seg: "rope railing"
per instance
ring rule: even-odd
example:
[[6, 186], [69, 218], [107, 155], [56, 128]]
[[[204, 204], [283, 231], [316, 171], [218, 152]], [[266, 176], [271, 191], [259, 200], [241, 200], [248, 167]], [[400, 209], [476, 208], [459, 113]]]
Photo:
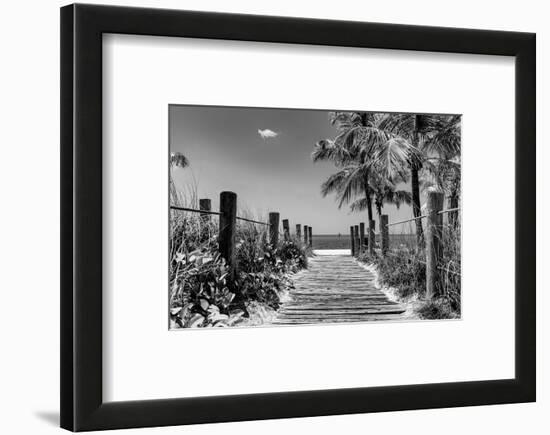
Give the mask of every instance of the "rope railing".
[[[439, 274], [446, 272], [460, 277], [461, 273], [454, 268], [449, 268], [443, 258], [442, 240], [443, 232], [443, 221], [441, 215], [460, 211], [460, 207], [454, 207], [443, 210], [444, 196], [443, 192], [429, 192], [426, 199], [427, 209], [426, 214], [409, 219], [388, 223], [388, 215], [384, 214], [380, 215], [379, 223], [380, 231], [376, 234], [374, 220], [370, 219], [366, 224], [362, 223], [350, 226], [351, 252], [353, 257], [368, 253], [374, 256], [378, 238], [380, 239], [382, 256], [400, 256], [391, 252], [389, 227], [416, 221], [426, 218], [426, 229], [423, 235], [416, 234], [417, 250], [425, 256], [425, 261], [419, 261], [426, 266], [426, 294], [429, 299], [438, 293]], [[458, 218], [452, 220], [449, 216], [449, 225], [456, 226]]]
[[252, 223], [268, 226], [270, 226], [270, 224], [265, 222], [258, 221], [250, 219], [237, 216], [236, 219], [239, 220]]
[[[283, 219], [282, 224], [283, 232], [279, 231], [280, 219], [280, 213], [274, 211], [269, 213], [268, 218], [268, 222], [237, 216], [237, 194], [233, 192], [225, 191], [220, 193], [219, 211], [212, 211], [212, 201], [207, 198], [199, 198], [199, 209], [174, 205], [170, 205], [170, 209], [184, 212], [199, 213], [206, 222], [209, 215], [219, 216], [218, 246], [218, 250], [229, 266], [230, 279], [234, 278], [235, 269], [236, 233], [237, 229], [236, 221], [241, 221], [264, 226], [268, 228], [266, 236], [272, 246], [277, 246], [281, 235], [283, 240], [287, 241], [291, 240], [290, 227], [289, 219]], [[312, 248], [312, 227], [304, 224], [303, 240], [303, 244]], [[296, 232], [294, 238], [298, 240], [302, 241], [302, 224], [296, 224]]]
[[[204, 210], [178, 206], [170, 205], [170, 208], [176, 210], [189, 212], [193, 212], [202, 214], [215, 215], [219, 216], [223, 214], [222, 213], [209, 210]], [[265, 222], [257, 221], [252, 219], [236, 216], [236, 219], [239, 220], [257, 224], [268, 226], [270, 226], [270, 224]]]
[[[401, 224], [414, 221], [420, 219], [429, 217], [429, 215], [422, 215], [420, 216], [405, 220], [391, 223], [388, 223], [387, 226], [389, 226]], [[457, 207], [458, 208], [454, 208], [440, 211], [436, 214], [441, 214], [458, 211], [461, 209]]]
[[222, 213], [208, 210], [201, 210], [190, 208], [171, 205], [170, 204], [170, 208], [175, 210], [191, 212], [195, 212], [203, 214], [216, 215], [222, 215], [220, 214]]

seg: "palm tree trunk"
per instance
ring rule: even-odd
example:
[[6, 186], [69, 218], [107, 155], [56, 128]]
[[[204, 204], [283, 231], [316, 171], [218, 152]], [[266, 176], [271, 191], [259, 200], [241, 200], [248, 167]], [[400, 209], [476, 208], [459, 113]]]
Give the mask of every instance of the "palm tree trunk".
[[[369, 222], [374, 219], [373, 218], [372, 207], [371, 194], [369, 184], [369, 175], [367, 171], [364, 182], [364, 190], [367, 202], [367, 209]], [[368, 115], [365, 111], [360, 114], [361, 120], [361, 124], [364, 126], [368, 126]]]
[[[411, 165], [411, 187], [413, 210], [413, 214], [415, 218], [421, 216], [421, 214], [419, 180], [418, 172], [421, 167], [421, 165], [414, 156]], [[419, 133], [418, 133], [421, 115], [414, 115], [414, 120], [413, 145], [418, 151], [419, 147]], [[416, 219], [415, 222], [416, 226], [417, 242], [419, 248], [423, 248], [424, 242], [422, 223], [421, 219]]]
[[373, 220], [372, 203], [371, 197], [370, 194], [370, 190], [367, 185], [366, 189], [365, 187], [365, 192], [367, 203], [367, 209], [368, 217], [369, 221]]
[[367, 209], [368, 217], [369, 221], [373, 219], [372, 206], [371, 194], [371, 190], [368, 181], [369, 176], [367, 172], [363, 185], [364, 191], [367, 203]]
[[382, 208], [383, 207], [379, 204], [377, 204], [376, 209], [377, 207], [377, 211], [379, 222], [381, 222]]

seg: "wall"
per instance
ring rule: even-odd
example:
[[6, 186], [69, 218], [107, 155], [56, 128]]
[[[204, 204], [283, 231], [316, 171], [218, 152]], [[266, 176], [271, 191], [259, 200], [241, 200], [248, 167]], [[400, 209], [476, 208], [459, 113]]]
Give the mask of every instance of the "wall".
[[[0, 129], [2, 206], [0, 229], [1, 263], [0, 318], [2, 335], [0, 383], [3, 432], [11, 434], [28, 433], [53, 433], [57, 432], [58, 392], [58, 292], [59, 274], [58, 221], [59, 217], [58, 110], [58, 8], [63, 2], [44, 0], [6, 3], [2, 9], [2, 57], [0, 102], [2, 125]], [[516, 2], [466, 0], [456, 2], [426, 1], [363, 1], [313, 2], [286, 0], [257, 2], [252, 0], [128, 1], [120, 0], [118, 4], [311, 17], [538, 32], [538, 174], [539, 294], [538, 305], [539, 403], [529, 404], [389, 413], [196, 426], [185, 429], [187, 434], [270, 434], [303, 432], [325, 434], [344, 432], [350, 434], [369, 433], [456, 434], [487, 432], [503, 434], [527, 433], [532, 434], [548, 433], [550, 426], [548, 414], [550, 385], [542, 365], [547, 366], [549, 321], [541, 315], [549, 308], [549, 300], [545, 293], [548, 282], [541, 273], [548, 258], [541, 247], [550, 244], [549, 232], [542, 223], [549, 218], [550, 207], [547, 200], [543, 205], [543, 193], [548, 191], [550, 178], [541, 173], [550, 164], [548, 151], [544, 149], [546, 130], [542, 120], [548, 118], [549, 90], [541, 78], [549, 75], [548, 67], [550, 30], [547, 25], [550, 17], [543, 2], [531, 0]], [[158, 428], [123, 433], [181, 433], [182, 428]]]

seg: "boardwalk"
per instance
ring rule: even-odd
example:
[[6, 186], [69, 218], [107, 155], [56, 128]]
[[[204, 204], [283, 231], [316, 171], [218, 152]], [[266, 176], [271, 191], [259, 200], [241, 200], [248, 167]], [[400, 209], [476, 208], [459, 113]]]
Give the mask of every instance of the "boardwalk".
[[316, 255], [308, 259], [308, 268], [295, 275], [294, 280], [295, 288], [290, 291], [291, 300], [283, 304], [274, 322], [276, 324], [296, 324], [346, 322], [358, 322], [388, 320], [400, 320], [405, 309], [399, 304], [389, 301], [385, 294], [374, 286], [374, 275], [363, 267], [350, 255]]

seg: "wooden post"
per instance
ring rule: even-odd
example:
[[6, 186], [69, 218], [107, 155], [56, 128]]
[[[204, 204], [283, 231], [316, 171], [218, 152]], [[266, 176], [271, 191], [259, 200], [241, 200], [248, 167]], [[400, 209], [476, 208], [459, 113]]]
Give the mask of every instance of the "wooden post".
[[[450, 212], [446, 213], [448, 225], [453, 229], [458, 229], [459, 210]], [[454, 209], [459, 207], [458, 193], [453, 193], [448, 200], [447, 207], [449, 209]]]
[[355, 255], [357, 255], [361, 254], [361, 242], [359, 238], [359, 225], [355, 225], [353, 228], [353, 236], [355, 239]]
[[283, 227], [284, 240], [287, 241], [290, 239], [289, 220], [287, 219], [283, 219], [282, 223]]
[[361, 222], [359, 226], [360, 228], [360, 233], [359, 250], [359, 254], [360, 252], [362, 254], [365, 250], [365, 226], [364, 222]]
[[299, 242], [301, 238], [301, 226], [300, 224], [296, 224], [296, 238]]
[[308, 232], [309, 246], [312, 247], [312, 227], [310, 226], [308, 226]]
[[370, 219], [369, 224], [369, 252], [370, 256], [375, 254], [375, 221]]
[[352, 226], [350, 226], [350, 232], [351, 250], [351, 255], [354, 256], [355, 256], [355, 244], [354, 231], [354, 227]]
[[269, 226], [270, 239], [270, 243], [274, 249], [278, 244], [279, 228], [279, 222], [280, 216], [278, 212], [270, 212], [269, 215], [269, 220], [270, 228]]
[[388, 215], [382, 214], [380, 220], [380, 226], [382, 250], [382, 254], [385, 256], [387, 253], [389, 249], [389, 236], [388, 219]]
[[235, 266], [235, 245], [234, 241], [235, 237], [236, 227], [237, 195], [233, 192], [223, 191], [220, 195], [220, 207], [219, 228], [219, 252], [226, 262], [228, 267], [228, 275], [230, 286], [234, 282]]
[[304, 243], [307, 247], [308, 243], [308, 226], [306, 225], [304, 225]]
[[[199, 209], [202, 211], [211, 211], [211, 200], [209, 199], [199, 199]], [[203, 221], [209, 221], [211, 216], [207, 213], [200, 213], [200, 217], [201, 217]]]
[[429, 191], [427, 195], [427, 210], [426, 247], [426, 297], [429, 301], [439, 294], [440, 287], [439, 282], [439, 270], [438, 268], [442, 253], [442, 229], [443, 215], [438, 213], [443, 209], [444, 193], [433, 191]]

